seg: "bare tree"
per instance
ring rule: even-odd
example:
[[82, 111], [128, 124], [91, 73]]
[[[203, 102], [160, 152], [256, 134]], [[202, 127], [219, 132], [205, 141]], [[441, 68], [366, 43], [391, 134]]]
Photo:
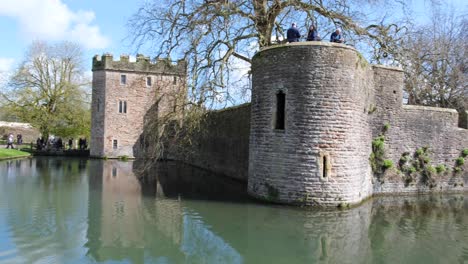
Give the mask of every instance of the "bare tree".
[[[184, 0], [158, 1], [154, 0], [144, 3], [128, 22], [132, 41], [139, 48], [146, 47], [156, 51], [156, 55], [165, 57], [176, 56], [182, 57], [188, 61], [190, 95], [196, 104], [206, 104], [207, 100], [218, 101], [229, 101], [232, 97], [228, 89], [233, 80], [233, 68], [243, 65], [248, 68], [253, 53], [260, 48], [276, 44], [284, 39], [285, 32], [293, 20], [304, 27], [302, 32], [306, 35], [306, 27], [311, 23], [341, 27], [345, 33], [349, 44], [365, 41], [370, 47], [375, 49], [377, 54], [390, 53], [394, 42], [392, 36], [401, 31], [397, 24], [387, 22], [388, 18], [382, 5], [389, 6], [388, 2], [384, 0], [235, 0]], [[372, 18], [365, 13], [373, 11]]]
[[415, 27], [402, 44], [401, 56], [399, 60], [404, 68], [406, 77], [405, 86], [409, 104], [423, 105], [449, 108], [464, 109], [468, 109], [468, 34], [466, 30], [468, 23], [466, 16], [456, 14], [454, 10], [444, 10], [438, 3], [433, 3], [432, 8], [432, 16], [427, 24]]
[[62, 136], [83, 135], [89, 134], [90, 121], [89, 102], [90, 97], [84, 88], [89, 85], [89, 81], [85, 78], [82, 60], [82, 51], [79, 45], [67, 42], [51, 45], [44, 42], [34, 42], [29, 48], [26, 54], [25, 59], [10, 79], [7, 85], [1, 94], [4, 109], [15, 115], [23, 121], [28, 122], [40, 130], [43, 136], [47, 137], [51, 133]]

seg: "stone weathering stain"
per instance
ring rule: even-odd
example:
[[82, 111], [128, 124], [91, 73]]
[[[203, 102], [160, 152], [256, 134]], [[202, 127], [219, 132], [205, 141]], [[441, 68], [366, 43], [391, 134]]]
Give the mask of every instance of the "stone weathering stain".
[[143, 132], [146, 115], [151, 108], [158, 108], [155, 112], [158, 116], [175, 110], [175, 106], [184, 104], [179, 100], [186, 100], [179, 94], [185, 94], [186, 62], [182, 60], [174, 64], [167, 60], [159, 60], [154, 64], [148, 58], [138, 54], [135, 62], [130, 62], [128, 56], [121, 56], [119, 61], [114, 61], [111, 54], [93, 57], [92, 110], [92, 117], [90, 151], [91, 156], [100, 157], [116, 158], [120, 156], [135, 157], [142, 144], [140, 137]]
[[[402, 105], [404, 75], [401, 69], [369, 65], [354, 48], [341, 44], [318, 42], [309, 42], [283, 45], [263, 49], [254, 56], [252, 67], [252, 104], [210, 112], [204, 122], [202, 132], [193, 135], [191, 150], [186, 156], [170, 152], [168, 156], [240, 180], [247, 181], [249, 195], [272, 202], [305, 205], [320, 205], [331, 206], [355, 204], [375, 194], [386, 193], [403, 193], [468, 191], [468, 158], [461, 153], [468, 148], [468, 130], [457, 126], [459, 116], [455, 110], [429, 107]], [[143, 119], [154, 100], [150, 95], [157, 92], [139, 84], [125, 90], [119, 83], [121, 73], [127, 73], [127, 81], [143, 82], [145, 76], [152, 74], [166, 78], [173, 76], [185, 77], [185, 66], [177, 66], [173, 72], [140, 69], [137, 64], [113, 62], [107, 67], [108, 56], [100, 60], [94, 59], [93, 92], [93, 117], [91, 154], [95, 156], [108, 156], [131, 155], [132, 148], [143, 128]], [[382, 135], [384, 157], [387, 167], [380, 173], [373, 172], [371, 164], [372, 142]], [[118, 101], [127, 99], [128, 108], [127, 118], [118, 114]], [[173, 90], [180, 93], [181, 87], [167, 85], [162, 88], [168, 93]], [[96, 112], [98, 97], [101, 104], [106, 101], [105, 112]], [[116, 151], [112, 146], [113, 138], [118, 138], [121, 142]], [[409, 160], [400, 168], [402, 156]], [[168, 110], [167, 103], [161, 103], [163, 112]], [[417, 156], [421, 149], [425, 149], [424, 156]], [[464, 165], [456, 159], [465, 159]], [[440, 170], [442, 164], [448, 170]], [[138, 111], [132, 108], [139, 104]]]

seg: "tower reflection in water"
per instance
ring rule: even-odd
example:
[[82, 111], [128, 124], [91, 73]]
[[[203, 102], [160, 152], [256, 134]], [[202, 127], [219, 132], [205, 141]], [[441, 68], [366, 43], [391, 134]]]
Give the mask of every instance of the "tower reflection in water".
[[[130, 259], [133, 263], [142, 263], [149, 259], [156, 260], [160, 258], [176, 263], [187, 261], [218, 263], [242, 263], [242, 257], [221, 237], [212, 232], [204, 222], [203, 218], [185, 202], [185, 198], [196, 199], [211, 199], [218, 196], [224, 199], [238, 198], [242, 197], [238, 191], [245, 192], [245, 186], [236, 182], [229, 192], [219, 188], [227, 183], [206, 172], [193, 175], [193, 168], [173, 163], [162, 163], [151, 169], [151, 174], [141, 172], [137, 165], [132, 162], [108, 161], [90, 161], [90, 169], [93, 173], [90, 178], [90, 204], [89, 211], [88, 246], [89, 250], [88, 254], [98, 261]], [[206, 180], [219, 181], [220, 185], [210, 185]], [[203, 179], [202, 184], [192, 184]], [[207, 176], [212, 178], [194, 178], [198, 176], [202, 177]]]

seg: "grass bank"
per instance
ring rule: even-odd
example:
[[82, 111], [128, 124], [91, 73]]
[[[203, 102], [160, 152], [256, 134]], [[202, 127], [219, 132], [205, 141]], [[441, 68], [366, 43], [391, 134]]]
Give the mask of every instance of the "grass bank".
[[0, 160], [15, 158], [24, 157], [30, 156], [30, 153], [14, 149], [9, 149], [1, 148], [0, 151]]

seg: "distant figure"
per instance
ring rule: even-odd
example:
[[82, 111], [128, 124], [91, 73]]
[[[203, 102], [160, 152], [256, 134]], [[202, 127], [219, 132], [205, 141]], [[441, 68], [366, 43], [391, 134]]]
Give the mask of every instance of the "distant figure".
[[72, 150], [73, 146], [73, 138], [70, 138], [68, 142], [69, 148], [69, 150]]
[[22, 139], [22, 135], [20, 134], [18, 134], [17, 137], [17, 145], [22, 145], [23, 141]]
[[55, 145], [56, 143], [56, 148], [57, 150], [61, 150], [63, 147], [63, 142], [61, 138], [60, 137], [56, 140]]
[[14, 141], [14, 137], [12, 133], [10, 133], [7, 139], [7, 147], [5, 148], [10, 149], [8, 148], [14, 149], [13, 143]]
[[299, 42], [299, 40], [301, 36], [298, 29], [297, 30], [296, 23], [292, 23], [292, 27], [287, 30], [287, 38], [288, 42]]
[[42, 145], [41, 140], [40, 138], [37, 138], [36, 143], [36, 148], [37, 150], [41, 150], [42, 149]]
[[313, 25], [311, 25], [308, 32], [307, 41], [320, 41], [321, 39], [318, 34], [318, 33], [316, 29]]
[[340, 29], [336, 29], [336, 31], [331, 34], [330, 40], [331, 42], [340, 43], [344, 43], [344, 39], [341, 34], [341, 30]]
[[85, 151], [88, 147], [87, 143], [87, 139], [85, 137], [83, 140], [83, 148]]

